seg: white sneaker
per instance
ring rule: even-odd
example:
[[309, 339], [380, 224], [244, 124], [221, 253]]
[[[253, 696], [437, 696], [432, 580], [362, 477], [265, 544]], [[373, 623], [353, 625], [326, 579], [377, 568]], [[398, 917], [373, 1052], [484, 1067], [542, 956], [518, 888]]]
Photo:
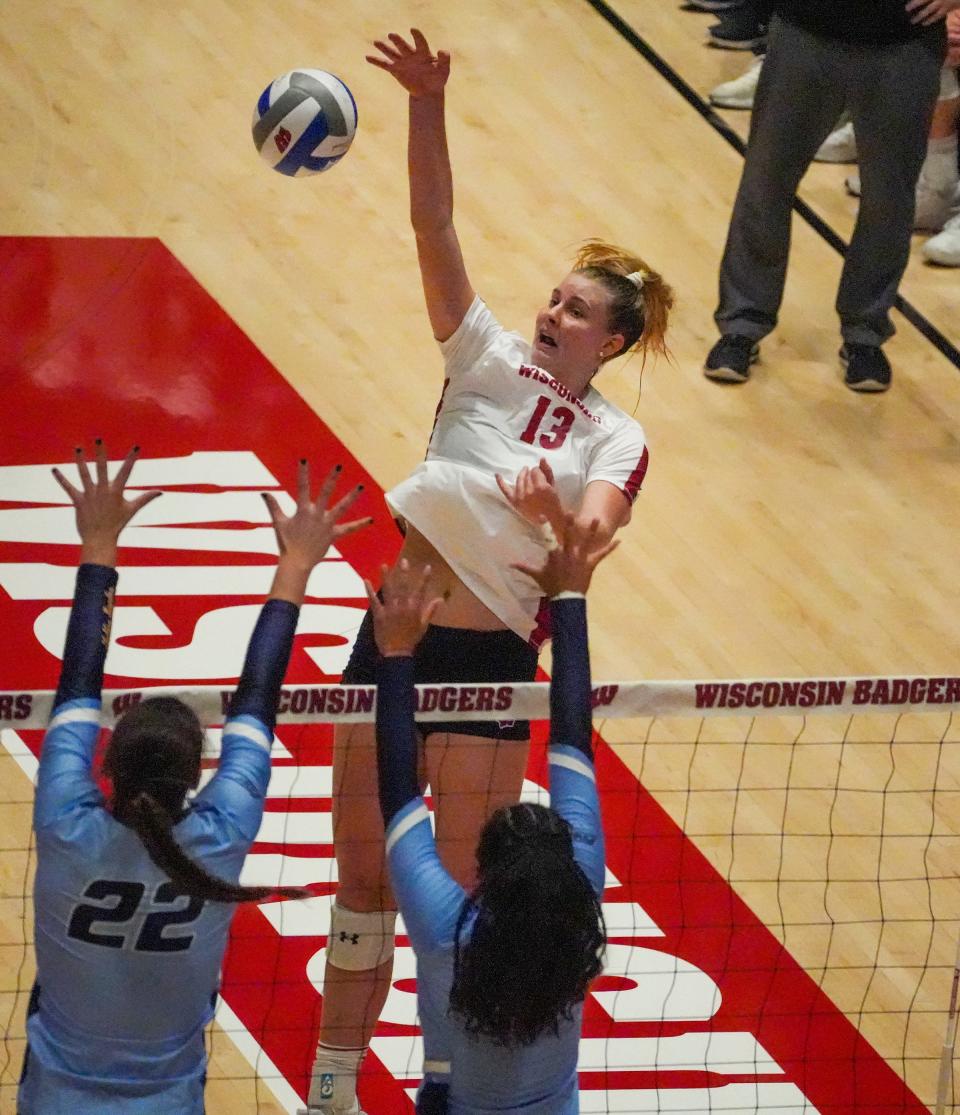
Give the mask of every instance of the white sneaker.
[[[916, 187], [913, 229], [935, 231], [944, 227], [953, 206], [957, 204], [957, 186], [951, 182], [945, 189], [934, 189], [921, 177]], [[859, 172], [854, 172], [845, 178], [845, 187], [850, 196], [861, 197], [861, 181]]]
[[960, 267], [960, 209], [954, 215], [947, 220], [940, 232], [925, 243], [921, 249], [923, 257], [929, 262], [951, 267]]
[[754, 61], [745, 73], [738, 77], [715, 87], [709, 95], [710, 102], [715, 106], [734, 109], [748, 109], [752, 108], [763, 62], [762, 55]]
[[948, 189], [937, 190], [920, 180], [916, 192], [916, 208], [913, 229], [935, 231], [943, 229], [950, 215], [954, 197], [954, 189], [952, 183]]
[[852, 122], [848, 122], [835, 129], [824, 141], [814, 156], [814, 161], [833, 163], [852, 163], [857, 161], [857, 152], [855, 136]]
[[956, 173], [956, 156], [955, 151], [951, 157], [952, 166], [947, 170], [937, 165], [931, 166], [929, 158], [924, 164], [917, 183], [914, 228], [936, 232], [943, 228], [948, 219], [955, 204], [958, 185]]

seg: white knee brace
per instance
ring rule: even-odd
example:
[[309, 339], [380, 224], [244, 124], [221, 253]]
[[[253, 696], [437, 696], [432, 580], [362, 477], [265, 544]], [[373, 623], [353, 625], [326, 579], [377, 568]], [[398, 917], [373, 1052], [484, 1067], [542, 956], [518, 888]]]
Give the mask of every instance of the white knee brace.
[[394, 952], [394, 929], [397, 915], [396, 911], [359, 912], [344, 908], [335, 902], [332, 908], [330, 929], [326, 952], [328, 961], [336, 967], [348, 971], [358, 971], [374, 969], [392, 957]]
[[958, 84], [957, 72], [952, 67], [944, 66], [941, 71], [940, 91], [938, 99], [941, 101], [954, 99], [960, 96], [960, 84]]

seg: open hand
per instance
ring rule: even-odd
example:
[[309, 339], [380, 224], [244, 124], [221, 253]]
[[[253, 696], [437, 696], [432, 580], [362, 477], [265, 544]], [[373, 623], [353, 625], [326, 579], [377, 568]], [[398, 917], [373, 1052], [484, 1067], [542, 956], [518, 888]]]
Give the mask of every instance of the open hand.
[[412, 97], [438, 95], [443, 89], [450, 73], [450, 54], [440, 50], [435, 57], [432, 53], [424, 35], [418, 29], [411, 29], [413, 44], [409, 44], [401, 35], [394, 33], [388, 34], [389, 44], [378, 39], [373, 44], [380, 52], [380, 56], [367, 54], [366, 61], [391, 74]]
[[[543, 566], [538, 569], [516, 562], [512, 567], [532, 578], [547, 598], [551, 598], [564, 591], [586, 593], [594, 570], [598, 564], [616, 548], [619, 543], [616, 539], [601, 545], [599, 534], [599, 520], [595, 519], [587, 526], [578, 523], [574, 515], [568, 512], [563, 517], [561, 528], [548, 552]], [[546, 534], [553, 534], [552, 529], [545, 518], [541, 522]]]
[[496, 474], [496, 481], [502, 493], [513, 508], [531, 524], [539, 524], [544, 517], [556, 528], [563, 522], [563, 510], [555, 485], [554, 475], [545, 458], [541, 458], [538, 466], [522, 468], [514, 484], [510, 485], [500, 474]]
[[951, 12], [960, 8], [960, 0], [907, 0], [905, 7], [907, 12], [910, 13], [911, 22], [915, 24], [930, 25], [941, 21]]
[[430, 596], [426, 589], [432, 570], [428, 564], [418, 573], [412, 572], [408, 561], [404, 557], [391, 572], [383, 565], [383, 601], [378, 597], [369, 581], [364, 581], [372, 612], [376, 643], [381, 654], [386, 657], [411, 655], [427, 630], [432, 616], [441, 602], [441, 596]]
[[292, 516], [285, 515], [271, 493], [263, 493], [277, 538], [281, 563], [308, 572], [324, 557], [332, 542], [371, 523], [372, 519], [368, 517], [343, 523], [339, 522], [362, 490], [362, 485], [357, 486], [336, 502], [330, 505], [334, 487], [341, 470], [339, 465], [329, 473], [320, 490], [316, 502], [311, 500], [309, 464], [306, 459], [300, 459], [298, 471], [297, 508]]
[[80, 480], [79, 488], [70, 483], [58, 468], [52, 468], [53, 475], [70, 499], [76, 509], [76, 521], [82, 544], [82, 561], [111, 566], [115, 565], [118, 538], [123, 528], [141, 508], [161, 495], [161, 491], [149, 491], [129, 500], [124, 497], [124, 490], [139, 453], [138, 445], [130, 449], [113, 480], [109, 479], [107, 455], [102, 439], [95, 440], [95, 470], [92, 476], [82, 448], [77, 446], [75, 457]]

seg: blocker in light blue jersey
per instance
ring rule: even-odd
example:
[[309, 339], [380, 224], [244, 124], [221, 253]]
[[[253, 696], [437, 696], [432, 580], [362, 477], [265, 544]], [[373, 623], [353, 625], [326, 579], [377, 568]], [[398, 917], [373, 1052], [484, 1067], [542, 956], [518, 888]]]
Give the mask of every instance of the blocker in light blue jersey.
[[[35, 890], [37, 976], [27, 1022], [28, 1044], [18, 1100], [18, 1115], [202, 1115], [206, 1064], [202, 1030], [212, 1017], [234, 905], [183, 896], [152, 861], [136, 833], [113, 818], [92, 775], [93, 756], [99, 733], [100, 693], [116, 571], [86, 564], [80, 568], [55, 709], [41, 751], [34, 815], [37, 850]], [[247, 851], [258, 832], [268, 783], [277, 692], [289, 655], [298, 609], [286, 601], [270, 600], [261, 613], [223, 735], [222, 754], [216, 775], [190, 803], [173, 832], [182, 849], [212, 874], [237, 882]]]
[[[384, 658], [379, 677], [377, 727], [381, 802], [386, 824], [386, 845], [392, 886], [417, 958], [418, 1002], [425, 1049], [424, 1099], [431, 1087], [448, 1088], [446, 1115], [578, 1115], [577, 1065], [582, 1013], [578, 1004], [570, 1019], [559, 1019], [558, 1034], [544, 1033], [529, 1046], [507, 1047], [470, 1034], [449, 1010], [456, 932], [468, 895], [443, 867], [438, 856], [426, 806], [416, 786], [412, 658]], [[604, 884], [604, 845], [591, 744], [589, 667], [584, 599], [567, 597], [550, 601], [554, 633], [554, 673], [551, 685], [551, 729], [549, 753], [551, 805], [572, 827], [574, 858], [599, 898]], [[469, 940], [477, 910], [469, 907], [459, 933], [461, 951]]]

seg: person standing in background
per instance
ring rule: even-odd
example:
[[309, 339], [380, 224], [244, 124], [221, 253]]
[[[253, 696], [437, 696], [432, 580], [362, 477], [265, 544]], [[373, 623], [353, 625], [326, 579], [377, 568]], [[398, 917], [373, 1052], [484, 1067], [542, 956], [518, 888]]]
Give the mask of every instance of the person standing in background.
[[846, 256], [836, 304], [843, 342], [840, 352], [847, 387], [858, 392], [887, 391], [893, 374], [881, 346], [895, 331], [889, 315], [908, 259], [915, 204], [915, 188], [923, 162], [946, 49], [945, 16], [960, 6], [959, 0], [765, 0], [772, 9], [766, 59], [760, 76], [746, 157], [720, 269], [720, 298], [715, 317], [721, 336], [708, 355], [703, 370], [710, 380], [745, 383], [759, 352], [759, 342], [775, 327], [783, 292], [790, 238], [792, 209], [800, 179], [845, 107], [850, 113], [857, 136], [862, 186], [860, 212]]

